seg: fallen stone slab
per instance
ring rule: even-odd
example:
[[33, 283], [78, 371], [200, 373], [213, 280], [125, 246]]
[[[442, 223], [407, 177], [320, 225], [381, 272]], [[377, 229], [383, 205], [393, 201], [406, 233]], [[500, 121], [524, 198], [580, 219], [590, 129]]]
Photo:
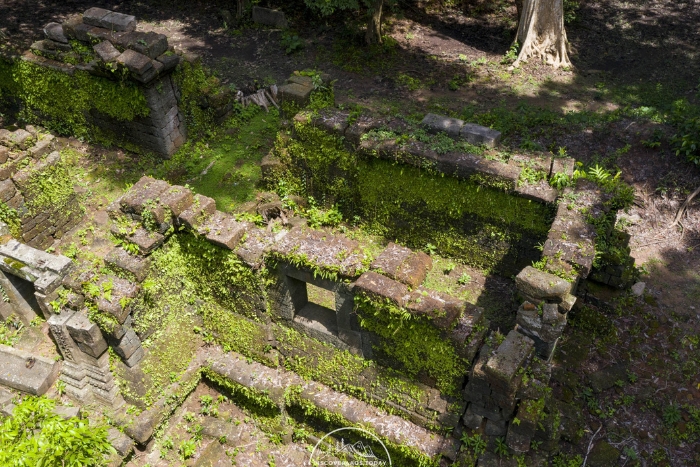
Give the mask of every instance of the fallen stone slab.
[[593, 373], [588, 376], [592, 389], [597, 393], [614, 387], [617, 381], [621, 381], [625, 382], [627, 379], [627, 365], [620, 363], [605, 367]]
[[99, 26], [116, 31], [121, 31], [130, 32], [136, 30], [137, 22], [135, 16], [114, 12], [110, 12], [99, 20]]
[[105, 258], [105, 263], [117, 269], [131, 273], [137, 281], [142, 282], [148, 273], [151, 262], [148, 257], [138, 256], [132, 255], [122, 248], [117, 247], [113, 249]]
[[130, 437], [126, 435], [122, 432], [115, 428], [110, 428], [107, 433], [107, 439], [121, 457], [125, 457], [130, 454], [133, 450], [134, 446], [134, 441]]
[[65, 35], [61, 24], [54, 22], [49, 22], [44, 28], [44, 33], [46, 38], [60, 43], [68, 44], [68, 39]]
[[177, 185], [173, 185], [160, 194], [158, 199], [161, 205], [166, 206], [174, 216], [178, 216], [192, 205], [194, 201], [194, 197], [191, 190], [182, 186]]
[[231, 461], [223, 447], [219, 442], [215, 440], [208, 445], [202, 452], [194, 464], [194, 467], [228, 467], [231, 465]]
[[554, 158], [553, 160], [551, 173], [553, 174], [558, 173], [562, 173], [570, 177], [573, 176], [575, 165], [575, 159], [568, 157], [562, 158]]
[[203, 222], [216, 211], [216, 203], [214, 199], [199, 194], [195, 195], [191, 206], [186, 209], [178, 215], [178, 220], [184, 225], [190, 228], [194, 228]]
[[[234, 250], [239, 259], [240, 259], [250, 267], [254, 269], [259, 269], [262, 265], [264, 256], [268, 249], [273, 243], [277, 237], [274, 233], [259, 229], [250, 229], [242, 243]], [[278, 234], [280, 239], [286, 234], [286, 230]]]
[[442, 455], [454, 460], [456, 453], [456, 440], [444, 437], [412, 423], [400, 417], [388, 414], [382, 410], [349, 396], [337, 392], [324, 385], [314, 382], [305, 382], [296, 374], [280, 369], [273, 369], [256, 362], [251, 362], [241, 355], [233, 353], [225, 353], [218, 347], [211, 351], [207, 364], [210, 371], [246, 387], [267, 395], [274, 401], [283, 407], [289, 403], [294, 404], [294, 401], [285, 396], [285, 389], [292, 385], [299, 385], [301, 389], [297, 396], [299, 400], [342, 417], [353, 425], [369, 427], [379, 435], [396, 444], [416, 449], [430, 457]]
[[124, 66], [130, 71], [136, 75], [145, 76], [146, 74], [153, 66], [150, 58], [132, 49], [127, 49], [116, 58], [116, 61], [120, 64]]
[[0, 164], [4, 164], [8, 159], [10, 156], [10, 150], [6, 146], [0, 145]]
[[111, 13], [112, 11], [101, 8], [96, 7], [92, 7], [84, 12], [82, 16], [82, 21], [86, 24], [93, 26], [101, 27], [105, 27], [101, 20]]
[[[124, 323], [131, 310], [131, 300], [136, 297], [140, 289], [140, 286], [130, 281], [114, 276], [104, 276], [96, 282], [101, 292], [97, 297], [93, 297], [99, 310], [111, 314], [120, 324]], [[105, 296], [105, 287], [110, 290], [109, 297]]]
[[0, 384], [28, 393], [35, 395], [43, 395], [51, 386], [59, 375], [59, 366], [58, 362], [4, 345], [0, 345]]
[[426, 289], [420, 287], [411, 292], [407, 307], [415, 316], [424, 316], [430, 319], [436, 327], [445, 330], [449, 329], [457, 318], [465, 311], [466, 305], [465, 301], [434, 290]]
[[158, 232], [152, 232], [141, 227], [139, 227], [133, 234], [127, 237], [127, 240], [138, 246], [140, 255], [147, 256], [163, 244], [165, 237]]
[[150, 201], [154, 201], [158, 198], [160, 194], [167, 190], [171, 186], [165, 181], [155, 179], [144, 175], [139, 181], [134, 184], [120, 199], [121, 209], [127, 213], [141, 213], [143, 209], [143, 205]]
[[501, 132], [479, 125], [466, 122], [460, 131], [460, 137], [473, 145], [484, 145], [492, 148], [498, 145], [501, 139]]
[[15, 147], [21, 150], [26, 150], [30, 145], [34, 138], [30, 133], [23, 129], [18, 129], [13, 132], [5, 131], [0, 134], [0, 143], [11, 148]]
[[50, 153], [54, 149], [55, 143], [55, 137], [52, 135], [40, 135], [39, 138], [40, 138], [34, 145], [34, 146], [28, 149], [28, 153], [33, 159], [37, 160]]
[[155, 59], [165, 53], [168, 49], [167, 37], [165, 35], [153, 32], [132, 32], [121, 39], [127, 42], [128, 49], [132, 50], [150, 59]]
[[290, 83], [279, 87], [278, 91], [278, 95], [281, 102], [290, 101], [295, 103], [301, 107], [306, 106], [310, 101], [310, 96], [313, 88], [294, 83]]
[[40, 271], [49, 271], [58, 274], [65, 274], [73, 263], [71, 259], [61, 255], [54, 255], [32, 247], [14, 240], [11, 240], [5, 244], [0, 246], [0, 254], [18, 262]]
[[254, 6], [252, 10], [252, 18], [255, 23], [267, 25], [280, 29], [286, 29], [288, 26], [288, 22], [284, 13], [280, 11], [271, 9]]
[[66, 323], [69, 333], [82, 351], [91, 356], [97, 358], [103, 354], [107, 349], [107, 345], [97, 324], [90, 321], [86, 311], [75, 313]]
[[460, 132], [464, 124], [464, 121], [454, 118], [446, 117], [431, 113], [428, 113], [421, 122], [422, 126], [426, 127], [428, 131], [435, 134], [442, 132], [451, 137], [456, 138], [460, 136]]
[[524, 198], [539, 202], [551, 204], [555, 202], [559, 194], [558, 190], [542, 182], [541, 184], [531, 185], [530, 184], [520, 185], [515, 188], [515, 193]]
[[73, 418], [79, 418], [81, 414], [81, 408], [76, 406], [72, 407], [64, 406], [54, 406], [53, 412], [57, 415], [66, 420]]

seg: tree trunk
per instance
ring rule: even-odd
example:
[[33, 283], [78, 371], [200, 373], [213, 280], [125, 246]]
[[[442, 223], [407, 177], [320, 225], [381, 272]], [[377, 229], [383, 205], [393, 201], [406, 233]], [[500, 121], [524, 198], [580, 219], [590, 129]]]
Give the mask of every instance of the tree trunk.
[[515, 0], [515, 4], [517, 11], [517, 17], [518, 21], [520, 21], [523, 7], [523, 0]]
[[372, 8], [369, 15], [365, 40], [367, 44], [382, 43], [381, 25], [383, 2], [383, 0], [373, 0], [372, 4]]
[[520, 51], [518, 57], [513, 66], [517, 67], [521, 62], [525, 62], [531, 57], [539, 57], [546, 63], [556, 68], [563, 67], [570, 67], [571, 63], [568, 56], [569, 45], [564, 27], [563, 0], [524, 0], [517, 34], [515, 41], [520, 45]]

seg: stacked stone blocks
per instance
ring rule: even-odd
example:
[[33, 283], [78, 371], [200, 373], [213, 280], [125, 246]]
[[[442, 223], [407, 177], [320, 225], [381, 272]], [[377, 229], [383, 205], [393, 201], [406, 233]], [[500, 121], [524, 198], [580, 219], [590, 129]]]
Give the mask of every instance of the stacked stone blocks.
[[[169, 157], [185, 142], [186, 134], [184, 118], [178, 107], [177, 91], [170, 75], [177, 66], [181, 58], [169, 47], [166, 35], [150, 32], [136, 31], [137, 25], [135, 17], [99, 8], [91, 8], [80, 15], [74, 15], [62, 23], [50, 23], [44, 28], [45, 39], [35, 42], [23, 58], [37, 65], [51, 68], [72, 75], [77, 70], [87, 71], [99, 79], [119, 80], [123, 77], [119, 70], [124, 70], [128, 77], [139, 86], [144, 95], [149, 111], [149, 115], [138, 117], [131, 121], [123, 121], [94, 111], [90, 112], [89, 121], [121, 144], [126, 144]], [[70, 41], [77, 41], [91, 47], [96, 58], [87, 64], [72, 65], [70, 58], [74, 52]]]

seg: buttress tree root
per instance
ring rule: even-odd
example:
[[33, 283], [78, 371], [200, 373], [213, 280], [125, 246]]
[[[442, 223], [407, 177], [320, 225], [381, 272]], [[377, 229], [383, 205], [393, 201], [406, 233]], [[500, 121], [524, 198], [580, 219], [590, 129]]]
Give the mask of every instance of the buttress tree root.
[[517, 35], [515, 40], [520, 46], [519, 55], [512, 66], [516, 67], [532, 58], [540, 58], [546, 63], [556, 68], [572, 66], [568, 56], [570, 49], [564, 26], [563, 0], [523, 0]]

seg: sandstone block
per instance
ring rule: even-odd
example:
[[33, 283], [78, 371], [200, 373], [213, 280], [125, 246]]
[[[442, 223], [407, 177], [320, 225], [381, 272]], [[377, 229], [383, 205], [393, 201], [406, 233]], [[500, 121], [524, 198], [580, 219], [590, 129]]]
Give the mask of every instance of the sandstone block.
[[52, 22], [47, 24], [44, 28], [44, 33], [46, 38], [60, 43], [68, 44], [68, 38], [65, 36], [62, 25], [56, 22]]
[[516, 376], [519, 369], [526, 363], [532, 352], [534, 347], [533, 340], [521, 334], [514, 330], [511, 330], [505, 339], [497, 349], [495, 353], [489, 358], [484, 368], [484, 371], [490, 384], [495, 388], [509, 393], [513, 391], [513, 386], [516, 382]]
[[150, 267], [150, 259], [142, 256], [135, 256], [130, 254], [122, 248], [114, 248], [105, 258], [105, 262], [111, 266], [132, 273], [138, 282], [144, 281]]
[[106, 63], [111, 62], [121, 55], [119, 51], [113, 46], [111, 42], [107, 41], [103, 41], [93, 46], [93, 49], [100, 59]]
[[149, 57], [131, 49], [127, 49], [115, 59], [117, 62], [125, 66], [128, 70], [137, 75], [144, 76], [153, 66]]
[[355, 291], [364, 293], [371, 297], [379, 300], [388, 299], [398, 306], [403, 308], [409, 296], [408, 288], [403, 284], [371, 271], [365, 273], [359, 278], [355, 284]]
[[96, 323], [92, 323], [88, 318], [86, 312], [78, 312], [73, 315], [66, 325], [71, 336], [75, 341], [81, 350], [91, 356], [96, 358], [102, 355], [107, 348], [107, 344], [103, 337], [101, 332]]
[[501, 132], [479, 125], [470, 123], [466, 123], [460, 130], [460, 137], [471, 144], [478, 145], [484, 145], [488, 147], [494, 147], [499, 144], [501, 137]]
[[371, 264], [372, 269], [395, 280], [402, 282], [411, 287], [416, 287], [421, 284], [432, 267], [432, 261], [429, 255], [422, 252], [415, 252], [405, 247], [396, 244], [392, 242], [387, 247]]
[[541, 299], [560, 299], [569, 293], [571, 289], [571, 283], [555, 275], [541, 271], [531, 266], [527, 266], [517, 275], [515, 281], [519, 292], [526, 296]]
[[249, 222], [237, 222], [232, 215], [217, 211], [198, 227], [198, 232], [203, 235], [212, 243], [225, 248], [232, 249], [238, 244], [245, 233], [253, 227]]
[[252, 14], [253, 22], [260, 24], [268, 25], [280, 29], [286, 29], [288, 26], [288, 22], [284, 13], [280, 11], [271, 9], [254, 6], [252, 10]]
[[278, 95], [281, 101], [291, 101], [302, 107], [308, 104], [310, 100], [310, 96], [313, 89], [312, 87], [308, 87], [295, 83], [286, 84], [278, 88]]
[[214, 199], [198, 194], [194, 196], [192, 205], [180, 213], [178, 217], [179, 221], [190, 228], [193, 228], [205, 221], [209, 216], [213, 215], [216, 210], [216, 203]]
[[455, 138], [459, 137], [460, 131], [464, 125], [464, 121], [458, 119], [441, 116], [436, 114], [428, 113], [421, 122], [422, 126], [426, 127], [429, 132], [434, 133], [438, 133], [443, 132], [452, 137]]

